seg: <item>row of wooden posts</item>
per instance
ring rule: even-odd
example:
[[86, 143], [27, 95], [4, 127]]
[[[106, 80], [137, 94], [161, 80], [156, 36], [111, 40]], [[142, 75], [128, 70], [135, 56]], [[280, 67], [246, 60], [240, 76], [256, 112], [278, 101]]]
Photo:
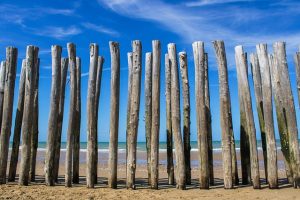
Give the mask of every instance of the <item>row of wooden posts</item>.
[[[290, 81], [284, 42], [276, 42], [273, 46], [273, 54], [268, 54], [267, 44], [256, 45], [257, 52], [250, 54], [250, 64], [254, 84], [255, 96], [260, 127], [266, 180], [270, 188], [278, 188], [277, 160], [272, 101], [274, 97], [279, 133], [288, 181], [296, 188], [300, 186], [300, 159], [295, 108]], [[39, 47], [27, 46], [26, 57], [23, 61], [20, 76], [18, 101], [9, 169], [7, 178], [7, 169], [10, 132], [12, 124], [12, 116], [17, 60], [17, 49], [13, 47], [6, 47], [6, 61], [1, 62], [0, 77], [0, 121], [1, 128], [0, 141], [0, 185], [10, 181], [15, 181], [21, 134], [22, 137], [21, 160], [19, 178], [19, 185], [28, 185], [30, 181], [35, 181], [35, 171], [38, 142], [38, 98], [39, 68], [40, 62], [38, 57]], [[68, 68], [70, 75], [70, 106], [68, 122], [65, 168], [65, 186], [71, 187], [73, 183], [79, 183], [80, 124], [81, 118], [81, 60], [76, 55], [76, 46], [72, 43], [67, 43], [68, 58], [61, 58], [62, 47], [56, 45], [52, 46], [52, 79], [47, 148], [45, 160], [45, 185], [53, 186], [58, 180], [65, 91]], [[165, 58], [166, 102], [167, 166], [168, 184], [176, 184], [177, 189], [185, 189], [187, 184], [191, 184], [190, 135], [190, 94], [187, 61], [187, 53], [181, 52], [177, 55], [176, 45], [170, 42]], [[205, 51], [204, 42], [199, 41], [192, 44], [193, 49], [195, 76], [196, 119], [199, 156], [199, 176], [200, 188], [207, 189], [214, 184], [211, 117], [208, 69], [208, 55]], [[235, 51], [240, 113], [240, 145], [242, 176], [242, 184], [252, 184], [255, 189], [261, 188], [256, 135], [248, 74], [248, 60], [242, 46], [236, 46]], [[161, 42], [155, 39], [152, 43], [152, 52], [146, 53], [145, 60], [145, 125], [147, 156], [148, 181], [151, 188], [158, 189], [159, 167], [160, 89]], [[234, 137], [225, 48], [223, 41], [213, 41], [217, 60], [219, 76], [220, 110], [224, 183], [224, 188], [229, 189], [239, 184], [235, 143]], [[128, 53], [128, 94], [126, 140], [126, 188], [135, 188], [137, 141], [141, 90], [142, 46], [141, 41], [135, 40], [132, 44], [132, 52]], [[87, 187], [92, 188], [97, 184], [98, 146], [98, 112], [102, 71], [104, 59], [99, 53], [98, 45], [93, 43], [90, 47], [90, 59], [87, 102], [87, 150], [86, 181]], [[120, 54], [119, 43], [110, 41], [111, 67], [111, 96], [110, 135], [108, 169], [108, 186], [117, 189], [118, 138], [120, 89]], [[298, 93], [300, 98], [300, 52], [295, 55], [296, 74]], [[181, 128], [179, 74], [178, 59], [182, 83], [183, 107], [183, 132]], [[173, 156], [173, 149], [175, 149], [175, 160]]]

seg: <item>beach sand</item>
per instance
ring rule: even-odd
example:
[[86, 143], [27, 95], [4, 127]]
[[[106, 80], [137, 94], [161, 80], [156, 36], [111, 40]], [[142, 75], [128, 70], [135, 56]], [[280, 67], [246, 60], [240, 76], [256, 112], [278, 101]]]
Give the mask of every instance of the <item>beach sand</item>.
[[[280, 185], [280, 189], [270, 190], [266, 184], [265, 185], [263, 166], [261, 162], [260, 168], [261, 172], [262, 189], [258, 190], [254, 190], [250, 185], [246, 186], [242, 185], [238, 186], [231, 190], [225, 190], [223, 187], [223, 181], [221, 151], [214, 151], [214, 161], [215, 185], [208, 190], [200, 190], [198, 180], [199, 171], [198, 166], [198, 152], [194, 151], [191, 153], [192, 167], [192, 184], [187, 186], [187, 190], [178, 190], [173, 186], [167, 185], [166, 156], [166, 152], [160, 152], [159, 186], [159, 190], [154, 190], [148, 189], [147, 180], [147, 172], [145, 163], [146, 153], [140, 151], [137, 155], [138, 162], [136, 174], [136, 190], [127, 190], [125, 187], [125, 177], [126, 173], [125, 162], [125, 152], [119, 152], [118, 179], [118, 189], [111, 189], [107, 188], [107, 164], [108, 152], [99, 152], [98, 179], [98, 183], [94, 189], [88, 189], [85, 185], [85, 159], [86, 153], [81, 151], [80, 159], [80, 184], [74, 184], [72, 188], [64, 188], [64, 160], [65, 152], [62, 152], [60, 170], [60, 183], [55, 186], [45, 186], [43, 172], [45, 151], [38, 151], [37, 162], [37, 173], [36, 182], [32, 183], [28, 186], [18, 186], [17, 182], [10, 183], [0, 186], [0, 199], [91, 199], [129, 199], [133, 200], [137, 199], [141, 200], [152, 199], [206, 199], [210, 200], [221, 199], [241, 199], [245, 200], [256, 199], [282, 199], [286, 200], [293, 199], [300, 199], [300, 190], [292, 188], [287, 182], [285, 176], [285, 172], [282, 158], [282, 154], [278, 151], [278, 164], [279, 168], [278, 172]], [[259, 152], [260, 161], [262, 160], [261, 152]], [[240, 164], [239, 165], [239, 175], [241, 175]]]

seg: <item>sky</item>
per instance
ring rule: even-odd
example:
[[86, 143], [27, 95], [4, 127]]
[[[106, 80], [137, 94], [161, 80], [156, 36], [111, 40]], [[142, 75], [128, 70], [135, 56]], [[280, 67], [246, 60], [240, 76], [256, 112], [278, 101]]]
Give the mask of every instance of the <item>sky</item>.
[[[125, 141], [126, 135], [127, 77], [128, 76], [127, 53], [132, 50], [131, 40], [141, 40], [143, 56], [140, 114], [138, 137], [138, 141], [145, 141], [144, 100], [145, 53], [152, 51], [151, 40], [160, 40], [162, 49], [162, 59], [167, 51], [167, 44], [172, 42], [177, 44], [177, 52], [186, 51], [188, 58], [188, 68], [191, 98], [191, 139], [195, 142], [197, 137], [195, 104], [194, 67], [192, 45], [193, 41], [204, 41], [209, 60], [209, 78], [211, 101], [213, 140], [221, 140], [220, 127], [218, 73], [215, 55], [212, 45], [212, 40], [224, 40], [227, 54], [229, 84], [232, 104], [233, 122], [235, 138], [239, 140], [239, 110], [237, 81], [234, 57], [234, 46], [243, 44], [245, 51], [249, 54], [255, 51], [255, 45], [259, 43], [267, 43], [269, 52], [272, 53], [272, 43], [284, 40], [287, 44], [287, 53], [291, 82], [298, 119], [300, 119], [293, 58], [294, 52], [299, 51], [300, 37], [300, 2], [296, 0], [177, 0], [170, 1], [162, 0], [77, 0], [69, 1], [53, 0], [49, 1], [39, 0], [24, 1], [20, 0], [0, 0], [0, 60], [5, 59], [5, 47], [14, 46], [18, 48], [18, 64], [15, 88], [13, 121], [15, 116], [21, 61], [25, 56], [26, 45], [35, 45], [40, 48], [39, 117], [39, 141], [47, 141], [47, 134], [50, 103], [51, 79], [51, 45], [61, 45], [63, 49], [63, 57], [67, 56], [67, 43], [72, 42], [76, 44], [77, 56], [82, 58], [82, 75], [81, 95], [82, 100], [81, 141], [86, 141], [86, 130], [87, 120], [86, 105], [89, 62], [89, 43], [95, 43], [99, 44], [99, 54], [105, 57], [100, 96], [98, 130], [99, 142], [109, 142], [110, 85], [110, 62], [109, 41], [116, 41], [120, 43], [121, 60], [119, 141]], [[160, 101], [161, 105], [160, 124], [160, 141], [165, 141], [166, 135], [164, 59], [161, 60], [161, 88]], [[70, 96], [70, 85], [67, 83], [66, 92], [63, 131], [62, 141], [66, 141], [66, 136]], [[257, 136], [260, 140], [260, 133], [254, 95], [251, 73], [249, 73], [249, 78]], [[275, 124], [276, 132], [276, 138], [278, 138], [277, 124]]]

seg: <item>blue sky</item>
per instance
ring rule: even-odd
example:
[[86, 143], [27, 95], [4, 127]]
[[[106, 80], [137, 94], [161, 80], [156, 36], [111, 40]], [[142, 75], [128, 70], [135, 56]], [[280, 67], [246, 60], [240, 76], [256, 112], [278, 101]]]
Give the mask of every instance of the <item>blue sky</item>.
[[[99, 115], [99, 141], [109, 141], [110, 69], [110, 58], [108, 41], [116, 41], [120, 42], [121, 58], [120, 117], [119, 140], [124, 142], [125, 138], [127, 93], [127, 52], [131, 51], [131, 41], [137, 39], [142, 40], [143, 52], [142, 89], [139, 130], [138, 137], [139, 141], [144, 141], [144, 67], [145, 53], [151, 50], [151, 40], [158, 38], [161, 42], [163, 56], [167, 51], [167, 43], [172, 42], [177, 43], [177, 51], [186, 51], [188, 56], [188, 65], [191, 95], [191, 139], [196, 141], [196, 120], [194, 92], [194, 66], [192, 54], [192, 42], [198, 40], [204, 41], [206, 50], [209, 54], [209, 69], [211, 97], [213, 137], [214, 140], [220, 140], [218, 77], [215, 55], [211, 45], [212, 40], [221, 39], [225, 41], [227, 55], [235, 137], [239, 140], [239, 115], [237, 82], [234, 58], [234, 46], [243, 45], [248, 53], [255, 51], [255, 45], [262, 42], [268, 44], [269, 51], [272, 52], [272, 43], [276, 41], [286, 41], [290, 75], [298, 116], [299, 110], [293, 60], [292, 56], [298, 49], [300, 42], [300, 26], [299, 22], [300, 12], [300, 2], [296, 0], [186, 0], [176, 0], [172, 1], [154, 0], [150, 1], [142, 0], [80, 0], [68, 1], [54, 0], [50, 1], [38, 0], [25, 1], [19, 0], [0, 0], [0, 60], [5, 59], [5, 47], [10, 45], [18, 47], [19, 51], [18, 60], [18, 74], [21, 67], [21, 61], [25, 56], [26, 45], [32, 44], [40, 47], [40, 97], [39, 141], [47, 141], [47, 125], [49, 114], [51, 79], [51, 45], [57, 44], [63, 46], [63, 56], [67, 56], [66, 42], [74, 42], [77, 47], [77, 54], [82, 60], [82, 107], [81, 140], [86, 142], [86, 105], [89, 59], [89, 43], [95, 42], [99, 44], [99, 54], [105, 56], [105, 61], [102, 82]], [[160, 140], [165, 141], [165, 103], [164, 92], [165, 88], [164, 75], [164, 64], [162, 60], [161, 77], [161, 119]], [[63, 130], [63, 141], [66, 135], [69, 105], [69, 85], [67, 85], [66, 93], [65, 114]], [[257, 135], [260, 139], [255, 102], [252, 96]], [[14, 112], [17, 104], [18, 78], [17, 77], [15, 89]], [[252, 79], [250, 77], [251, 91], [253, 95]]]

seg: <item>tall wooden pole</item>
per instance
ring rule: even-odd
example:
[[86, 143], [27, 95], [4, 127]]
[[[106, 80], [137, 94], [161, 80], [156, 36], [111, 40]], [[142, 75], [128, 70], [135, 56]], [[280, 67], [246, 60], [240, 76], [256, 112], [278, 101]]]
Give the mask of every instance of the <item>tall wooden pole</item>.
[[65, 186], [67, 187], [71, 187], [72, 185], [72, 165], [73, 151], [74, 133], [76, 129], [76, 106], [77, 86], [76, 82], [77, 78], [76, 75], [76, 48], [75, 44], [71, 43], [68, 43], [67, 45], [69, 61], [70, 81], [70, 104], [69, 117], [67, 135], [66, 157], [65, 166]]
[[159, 170], [158, 166], [159, 162], [159, 140], [160, 118], [160, 78], [161, 48], [160, 41], [158, 40], [153, 40], [152, 43], [152, 48], [153, 52], [152, 55], [153, 57], [152, 68], [152, 112], [151, 117], [152, 115], [151, 126], [151, 188], [154, 189], [158, 189]]
[[10, 165], [9, 168], [8, 181], [11, 182], [15, 181], [17, 167], [19, 154], [20, 139], [21, 133], [21, 129], [23, 116], [24, 104], [25, 87], [26, 71], [26, 59], [23, 59], [22, 64], [19, 83], [18, 102], [17, 108], [16, 110], [15, 123], [14, 128], [13, 143], [11, 153]]
[[36, 70], [36, 66], [35, 62], [38, 55], [38, 48], [33, 46], [27, 46], [26, 57], [26, 71], [25, 88], [24, 111], [23, 115], [22, 128], [22, 140], [21, 161], [20, 170], [19, 185], [28, 185], [29, 181], [30, 161], [31, 148], [32, 128], [33, 107], [34, 95], [35, 76]]
[[171, 109], [171, 71], [169, 58], [168, 54], [165, 54], [165, 77], [166, 89], [165, 93], [166, 97], [166, 128], [167, 148], [167, 166], [168, 180], [168, 184], [173, 186], [174, 182], [174, 171], [173, 152], [173, 139], [172, 128]]
[[210, 101], [210, 95], [209, 82], [208, 63], [208, 55], [209, 54], [205, 53], [205, 58], [204, 67], [205, 71], [204, 72], [204, 85], [205, 98], [206, 114], [208, 130], [208, 156], [209, 174], [209, 179], [210, 185], [214, 185], [214, 178], [213, 159], [213, 148], [212, 129], [211, 122], [212, 122], [211, 118]]
[[147, 54], [146, 52], [145, 73], [145, 127], [146, 139], [147, 159], [148, 181], [149, 186], [151, 183], [151, 134], [152, 106], [152, 54], [153, 53], [149, 52]]
[[271, 85], [270, 68], [267, 51], [267, 44], [258, 44], [256, 48], [258, 56], [260, 69], [261, 73], [262, 83], [263, 105], [264, 110], [265, 130], [266, 135], [267, 151], [268, 161], [267, 165], [268, 169], [268, 178], [269, 188], [278, 188], [278, 183], [277, 160], [277, 153], [275, 137], [274, 130], [273, 113], [272, 104], [272, 92]]
[[89, 78], [88, 85], [87, 108], [87, 136], [88, 140], [87, 145], [87, 173], [86, 177], [87, 181], [87, 187], [89, 188], [93, 188], [95, 184], [95, 173], [97, 169], [96, 166], [96, 157], [98, 156], [98, 152], [96, 151], [97, 139], [97, 123], [95, 119], [96, 114], [95, 107], [96, 106], [95, 101], [95, 96], [97, 76], [97, 72], [98, 52], [98, 45], [94, 43], [90, 45], [90, 57]]
[[[4, 96], [5, 79], [6, 73], [6, 62], [4, 61], [1, 62], [0, 75], [0, 127], [2, 123], [3, 104]], [[0, 129], [1, 131], [1, 126]]]
[[12, 117], [13, 104], [14, 94], [14, 90], [16, 73], [17, 59], [17, 55], [18, 53], [17, 48], [11, 47], [7, 47], [6, 50], [6, 71], [4, 93], [3, 108], [1, 129], [0, 142], [0, 184], [5, 184], [6, 182], [6, 175], [7, 163], [9, 144], [9, 139], [11, 131]]
[[35, 58], [37, 59], [35, 63], [36, 67], [34, 68], [36, 68], [34, 84], [34, 91], [33, 110], [33, 117], [31, 145], [30, 165], [30, 181], [34, 182], [35, 181], [36, 167], [36, 160], [38, 144], [38, 135], [39, 131], [38, 126], [39, 111], [38, 102], [38, 95], [39, 75], [40, 58]]
[[287, 126], [288, 130], [288, 134], [289, 152], [290, 155], [289, 160], [291, 166], [293, 181], [292, 185], [296, 188], [300, 188], [300, 154], [299, 149], [298, 134], [296, 114], [295, 109], [294, 98], [292, 93], [289, 74], [286, 56], [286, 46], [285, 42], [276, 42], [273, 46], [274, 56], [278, 68], [280, 72], [281, 80], [281, 87], [285, 89], [282, 90], [283, 94], [283, 104], [285, 108]]
[[[131, 107], [130, 109], [131, 103], [131, 97], [132, 79], [132, 74], [133, 68], [132, 70], [133, 65], [132, 60], [133, 62], [132, 52], [128, 52], [127, 54], [128, 62], [128, 87], [127, 104], [127, 117], [126, 134], [126, 165], [127, 167], [128, 153], [129, 140], [128, 137], [129, 137], [130, 125]], [[127, 176], [127, 169], [126, 171], [126, 178]]]
[[183, 104], [183, 136], [184, 152], [185, 156], [186, 176], [186, 184], [191, 184], [191, 166], [190, 153], [191, 149], [190, 140], [190, 97], [189, 83], [188, 72], [187, 60], [187, 56], [186, 52], [180, 52], [179, 55], [179, 63], [181, 75], [182, 83]]
[[80, 157], [79, 159], [80, 153], [80, 138], [81, 110], [81, 59], [78, 57], [76, 57], [76, 86], [77, 90], [76, 95], [76, 109], [76, 125], [74, 133], [74, 137], [73, 154], [73, 183], [79, 183], [79, 167]]
[[111, 111], [110, 118], [110, 137], [109, 152], [108, 169], [109, 167], [108, 184], [110, 188], [112, 188], [116, 189], [117, 187], [117, 175], [118, 153], [118, 138], [119, 116], [119, 104], [120, 98], [119, 100], [120, 92], [120, 56], [119, 43], [115, 42], [109, 42], [110, 47], [111, 61], [111, 108], [110, 113]]
[[177, 60], [176, 49], [176, 45], [173, 43], [169, 43], [168, 46], [168, 53], [170, 62], [171, 74], [171, 105], [172, 127], [172, 132], [174, 136], [175, 151], [176, 163], [176, 188], [181, 189], [186, 189], [186, 178], [184, 152], [184, 150], [182, 138], [180, 124], [180, 96], [178, 67]]
[[298, 98], [298, 103], [300, 107], [300, 52], [296, 52], [296, 54], [294, 56], [295, 67], [296, 75], [297, 86]]
[[222, 150], [224, 178], [224, 188], [229, 189], [233, 188], [232, 171], [232, 163], [231, 144], [230, 121], [231, 121], [230, 117], [230, 101], [228, 81], [227, 64], [225, 48], [223, 41], [214, 41], [213, 43], [215, 50], [218, 64], [219, 78], [220, 107], [221, 126], [222, 134]]
[[265, 175], [266, 180], [268, 176], [267, 173], [267, 157], [266, 142], [266, 138], [264, 124], [265, 124], [263, 114], [264, 109], [263, 108], [263, 102], [262, 87], [262, 83], [260, 69], [258, 58], [257, 54], [255, 52], [254, 54], [250, 54], [250, 59], [252, 75], [253, 80], [254, 84], [255, 97], [256, 101], [257, 110], [259, 121], [260, 128], [261, 134], [261, 138], [263, 153], [264, 163]]
[[52, 79], [51, 92], [50, 109], [48, 125], [48, 139], [45, 163], [45, 177], [46, 185], [53, 186], [55, 181], [54, 173], [55, 151], [55, 145], [57, 134], [57, 129], [59, 110], [59, 105], [61, 81], [61, 59], [62, 47], [57, 45], [55, 45], [51, 47], [52, 53]]
[[132, 82], [130, 106], [130, 116], [129, 125], [128, 140], [128, 144], [127, 167], [127, 180], [126, 187], [129, 189], [135, 189], [135, 182], [136, 160], [136, 154], [137, 140], [138, 128], [139, 116], [140, 98], [141, 76], [141, 67], [142, 63], [141, 59], [142, 55], [142, 45], [140, 41], [136, 40], [132, 42], [132, 49], [133, 47], [132, 56]]
[[249, 137], [250, 151], [251, 177], [254, 190], [255, 189], [259, 189], [260, 187], [260, 182], [259, 167], [257, 149], [256, 137], [256, 133], [253, 114], [252, 104], [250, 90], [248, 79], [247, 67], [248, 69], [246, 57], [242, 46], [236, 46], [235, 49], [236, 68], [237, 68], [238, 83], [240, 88], [239, 90], [239, 94], [242, 98], [245, 111], [245, 113], [247, 128], [246, 130]]
[[200, 171], [199, 178], [200, 184], [200, 188], [205, 189], [209, 189], [209, 174], [208, 151], [208, 130], [206, 113], [205, 96], [205, 61], [204, 42], [199, 41], [193, 43], [193, 48], [195, 68], [195, 93], [196, 99], [197, 119], [198, 143], [199, 153]]
[[64, 110], [65, 90], [67, 74], [68, 66], [68, 58], [61, 58], [61, 73], [60, 71], [61, 76], [60, 85], [59, 104], [58, 116], [57, 127], [57, 132], [55, 140], [55, 142], [54, 169], [54, 176], [55, 182], [59, 182], [58, 181], [59, 163], [60, 157], [61, 139], [62, 131], [63, 118]]

